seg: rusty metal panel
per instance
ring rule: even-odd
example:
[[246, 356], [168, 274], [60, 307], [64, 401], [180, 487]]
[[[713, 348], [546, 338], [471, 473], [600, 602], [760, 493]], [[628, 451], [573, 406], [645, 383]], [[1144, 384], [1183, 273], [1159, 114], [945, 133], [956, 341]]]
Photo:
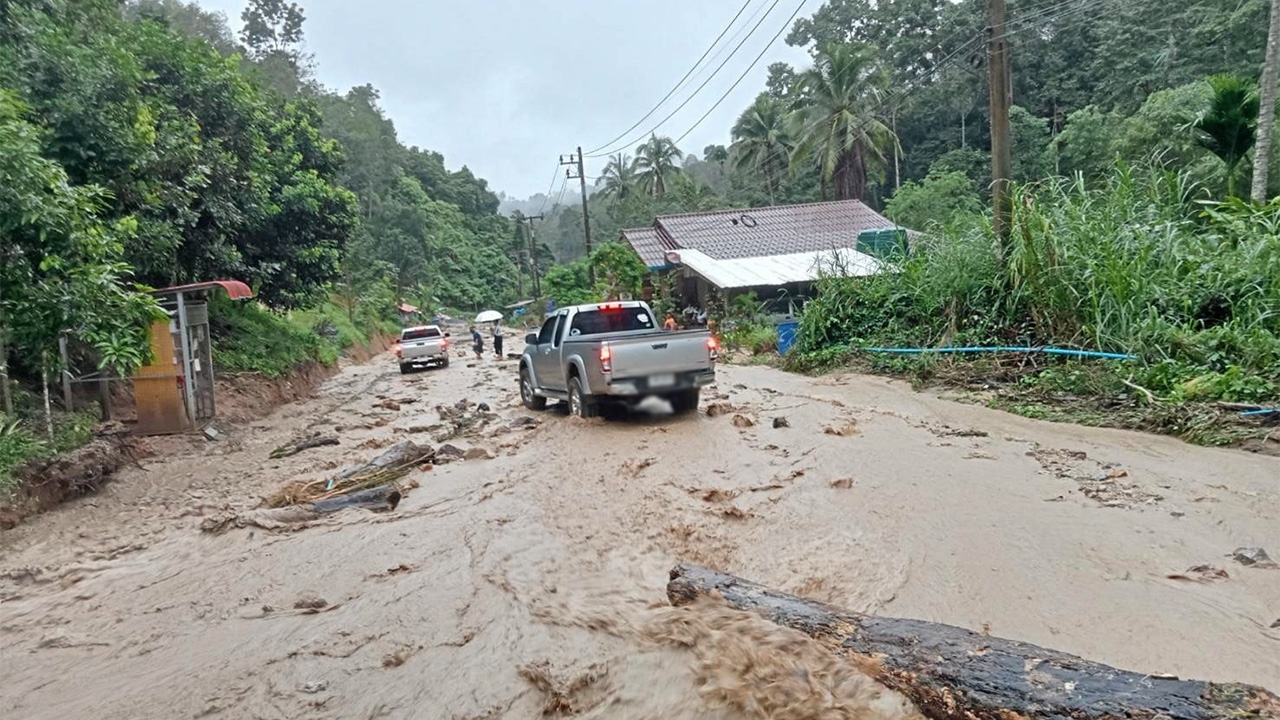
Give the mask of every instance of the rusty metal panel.
[[175, 351], [170, 325], [167, 321], [158, 321], [152, 325], [150, 336], [153, 363], [140, 369], [134, 379], [135, 400], [137, 416], [135, 433], [144, 435], [180, 433], [190, 428], [179, 384], [180, 373], [177, 365], [174, 361]]

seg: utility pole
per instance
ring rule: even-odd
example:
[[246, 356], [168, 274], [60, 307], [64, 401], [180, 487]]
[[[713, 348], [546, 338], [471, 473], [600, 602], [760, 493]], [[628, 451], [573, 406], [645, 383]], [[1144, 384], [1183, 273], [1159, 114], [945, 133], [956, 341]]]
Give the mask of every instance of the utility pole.
[[1266, 202], [1271, 150], [1275, 125], [1277, 94], [1277, 86], [1280, 82], [1280, 0], [1272, 0], [1271, 7], [1269, 32], [1264, 66], [1260, 86], [1260, 106], [1251, 191], [1252, 200], [1259, 203]]
[[988, 0], [988, 59], [992, 170], [992, 195], [994, 215], [994, 229], [1002, 250], [1007, 259], [1011, 216], [1010, 182], [1011, 168], [1011, 132], [1009, 114], [1012, 90], [1009, 46], [1006, 35], [1006, 0]]
[[592, 241], [590, 228], [586, 184], [586, 178], [583, 163], [583, 155], [580, 145], [576, 154], [560, 157], [560, 165], [576, 166], [576, 175], [574, 175], [572, 167], [566, 171], [566, 177], [570, 179], [579, 179], [580, 183], [586, 250], [588, 261], [589, 280], [593, 288], [595, 283], [595, 274], [594, 267], [590, 262], [590, 257], [592, 250]]
[[538, 269], [535, 238], [532, 220], [541, 220], [545, 217], [541, 214], [536, 215], [527, 216], [522, 219], [528, 223], [527, 229], [528, 250], [533, 283], [533, 289], [535, 298], [541, 297], [540, 279]]

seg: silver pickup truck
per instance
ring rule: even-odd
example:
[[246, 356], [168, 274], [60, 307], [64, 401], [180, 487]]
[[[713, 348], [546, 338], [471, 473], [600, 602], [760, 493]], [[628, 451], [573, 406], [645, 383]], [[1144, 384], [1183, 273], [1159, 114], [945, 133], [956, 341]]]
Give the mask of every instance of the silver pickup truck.
[[564, 307], [548, 317], [538, 333], [528, 335], [519, 368], [521, 397], [525, 407], [541, 411], [550, 399], [567, 400], [571, 414], [586, 417], [594, 415], [603, 403], [635, 404], [646, 397], [655, 396], [669, 400], [677, 414], [697, 409], [702, 387], [715, 381], [716, 340], [705, 330], [669, 332], [660, 329], [651, 309], [644, 302], [626, 301]]
[[412, 371], [416, 366], [435, 365], [443, 368], [449, 366], [449, 333], [443, 332], [440, 327], [432, 325], [406, 328], [402, 330], [395, 349], [395, 353], [402, 374]]

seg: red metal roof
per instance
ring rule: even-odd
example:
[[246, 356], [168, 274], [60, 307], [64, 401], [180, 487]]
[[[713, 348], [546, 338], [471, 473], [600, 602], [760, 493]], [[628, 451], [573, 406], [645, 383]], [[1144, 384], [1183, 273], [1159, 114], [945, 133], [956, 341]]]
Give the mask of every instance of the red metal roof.
[[226, 291], [230, 299], [245, 299], [254, 297], [253, 290], [246, 284], [236, 280], [214, 280], [214, 281], [162, 288], [153, 291], [153, 294], [174, 294], [181, 292], [204, 290], [212, 290], [220, 287]]
[[414, 313], [418, 312], [418, 308], [414, 306], [410, 305], [406, 303], [399, 304], [399, 311], [403, 313]]
[[[805, 204], [658, 216], [654, 225], [655, 239], [642, 238], [641, 243], [647, 247], [651, 244], [666, 245], [668, 250], [695, 249], [714, 259], [723, 260], [781, 255], [845, 248], [856, 248], [858, 233], [867, 230], [897, 227], [894, 223], [856, 199]], [[623, 233], [630, 242], [632, 230]]]

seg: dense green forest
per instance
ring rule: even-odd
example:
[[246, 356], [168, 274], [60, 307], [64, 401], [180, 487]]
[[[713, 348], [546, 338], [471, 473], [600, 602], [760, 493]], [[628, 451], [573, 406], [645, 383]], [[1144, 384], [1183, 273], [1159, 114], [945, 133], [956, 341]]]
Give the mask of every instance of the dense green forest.
[[5, 164], [0, 213], [4, 236], [2, 337], [19, 372], [33, 371], [64, 331], [93, 345], [103, 359], [124, 371], [142, 361], [141, 319], [154, 310], [135, 284], [156, 287], [223, 277], [247, 281], [265, 306], [281, 312], [336, 302], [352, 317], [386, 317], [400, 298], [425, 306], [473, 307], [503, 300], [521, 271], [515, 266], [524, 248], [510, 220], [496, 213], [498, 199], [466, 168], [450, 171], [440, 154], [400, 143], [371, 86], [333, 93], [313, 81], [313, 59], [301, 52], [305, 15], [297, 5], [271, 0], [251, 2], [237, 40], [222, 17], [176, 0], [19, 0], [0, 4], [0, 156]]

